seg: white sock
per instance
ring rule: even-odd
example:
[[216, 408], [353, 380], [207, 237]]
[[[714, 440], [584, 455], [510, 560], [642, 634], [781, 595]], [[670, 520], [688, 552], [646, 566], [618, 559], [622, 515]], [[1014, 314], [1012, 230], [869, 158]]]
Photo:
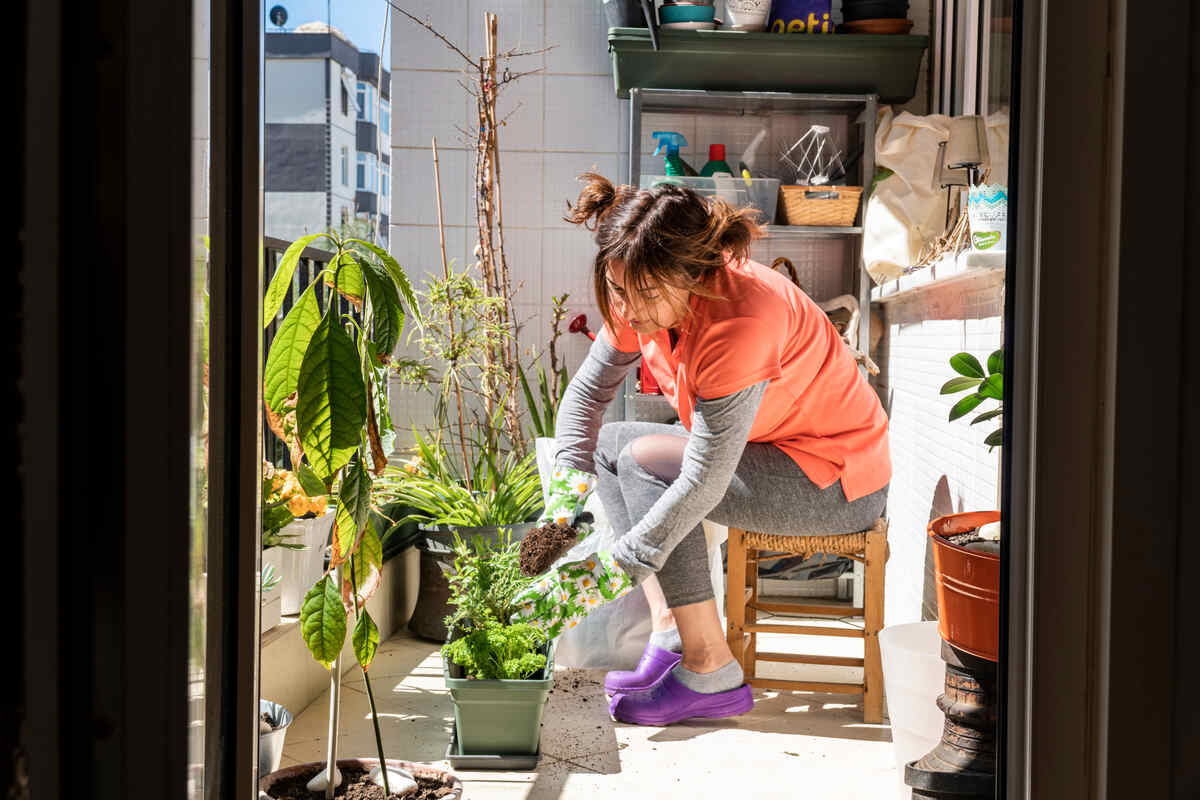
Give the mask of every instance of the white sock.
[[677, 653], [680, 653], [682, 649], [681, 640], [677, 628], [672, 628], [668, 630], [652, 632], [650, 636], [649, 642], [654, 645], [662, 649]]
[[698, 693], [715, 694], [736, 689], [744, 683], [744, 673], [739, 663], [734, 659], [728, 664], [711, 673], [697, 673], [683, 667], [682, 663], [675, 666], [673, 671], [674, 677], [690, 689]]

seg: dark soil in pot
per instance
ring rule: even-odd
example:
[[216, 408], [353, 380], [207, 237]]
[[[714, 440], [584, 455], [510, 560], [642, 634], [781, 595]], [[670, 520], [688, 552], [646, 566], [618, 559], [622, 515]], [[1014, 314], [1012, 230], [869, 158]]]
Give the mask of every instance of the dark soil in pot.
[[521, 541], [520, 552], [520, 569], [525, 576], [538, 576], [550, 568], [554, 562], [578, 540], [578, 532], [574, 527], [555, 523], [548, 523], [528, 533]]
[[[452, 774], [433, 768], [389, 760], [394, 766], [400, 766], [413, 774], [419, 789], [406, 795], [393, 794], [385, 796], [383, 788], [366, 780], [370, 770], [377, 761], [339, 760], [338, 764], [343, 776], [343, 782], [335, 791], [335, 797], [347, 800], [443, 800], [456, 800], [462, 796], [462, 784]], [[261, 787], [269, 796], [278, 800], [324, 800], [326, 792], [310, 792], [305, 785], [323, 768], [323, 764], [311, 763], [280, 770], [262, 779]]]

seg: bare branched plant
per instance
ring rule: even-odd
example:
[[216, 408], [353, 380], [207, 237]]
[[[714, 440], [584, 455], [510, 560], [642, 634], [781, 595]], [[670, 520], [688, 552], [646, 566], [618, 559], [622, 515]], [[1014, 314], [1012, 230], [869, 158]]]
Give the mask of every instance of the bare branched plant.
[[[459, 83], [476, 101], [476, 124], [471, 130], [459, 129], [466, 143], [475, 155], [475, 192], [478, 241], [473, 254], [486, 294], [500, 301], [494, 309], [496, 327], [515, 331], [514, 287], [506, 255], [502, 203], [500, 152], [498, 133], [508, 120], [497, 116], [497, 98], [505, 87], [523, 77], [540, 72], [541, 68], [515, 72], [509, 64], [515, 59], [542, 54], [551, 48], [498, 50], [498, 22], [496, 14], [484, 13], [485, 53], [475, 58], [436, 29], [428, 19], [421, 19], [390, 0], [390, 7], [434, 36], [463, 61], [464, 79]], [[482, 392], [487, 418], [494, 418], [498, 403], [504, 429], [513, 449], [522, 456], [527, 450], [521, 419], [518, 394], [519, 358], [515, 335], [494, 338], [486, 348]]]

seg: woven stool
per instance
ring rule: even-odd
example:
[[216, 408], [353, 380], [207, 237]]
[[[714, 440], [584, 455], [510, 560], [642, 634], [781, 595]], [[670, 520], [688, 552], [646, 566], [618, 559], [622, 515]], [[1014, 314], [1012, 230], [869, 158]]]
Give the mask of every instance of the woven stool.
[[[850, 534], [817, 536], [789, 536], [757, 533], [729, 527], [726, 603], [728, 625], [727, 640], [750, 685], [756, 688], [861, 694], [864, 698], [864, 722], [879, 724], [882, 720], [883, 681], [878, 634], [883, 625], [885, 566], [888, 556], [887, 521], [881, 517], [870, 530]], [[758, 562], [794, 555], [809, 557], [815, 553], [843, 555], [865, 564], [864, 606], [860, 608], [843, 606], [760, 602], [758, 595]], [[864, 638], [864, 658], [761, 652], [756, 648], [758, 633], [774, 633]], [[756, 661], [864, 667], [863, 684], [813, 682], [756, 678]], [[759, 624], [757, 618], [758, 611], [833, 618], [864, 616], [865, 629], [786, 624]], [[760, 551], [774, 551], [783, 555], [760, 556]]]

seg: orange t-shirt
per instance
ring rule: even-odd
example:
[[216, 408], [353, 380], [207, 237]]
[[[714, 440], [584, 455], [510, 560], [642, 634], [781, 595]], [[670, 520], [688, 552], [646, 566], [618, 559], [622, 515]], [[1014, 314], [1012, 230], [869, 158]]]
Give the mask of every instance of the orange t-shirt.
[[605, 328], [611, 343], [622, 352], [641, 352], [643, 368], [649, 369], [688, 431], [696, 401], [727, 396], [766, 380], [770, 381], [750, 432], [749, 441], [773, 443], [791, 457], [819, 488], [825, 489], [840, 479], [848, 502], [885, 487], [892, 478], [887, 418], [875, 392], [861, 375], [854, 358], [823, 311], [807, 295], [778, 272], [750, 260], [730, 263], [715, 275], [707, 287], [721, 299], [691, 296], [691, 314], [672, 350], [666, 329], [647, 337], [620, 323], [617, 331]]

